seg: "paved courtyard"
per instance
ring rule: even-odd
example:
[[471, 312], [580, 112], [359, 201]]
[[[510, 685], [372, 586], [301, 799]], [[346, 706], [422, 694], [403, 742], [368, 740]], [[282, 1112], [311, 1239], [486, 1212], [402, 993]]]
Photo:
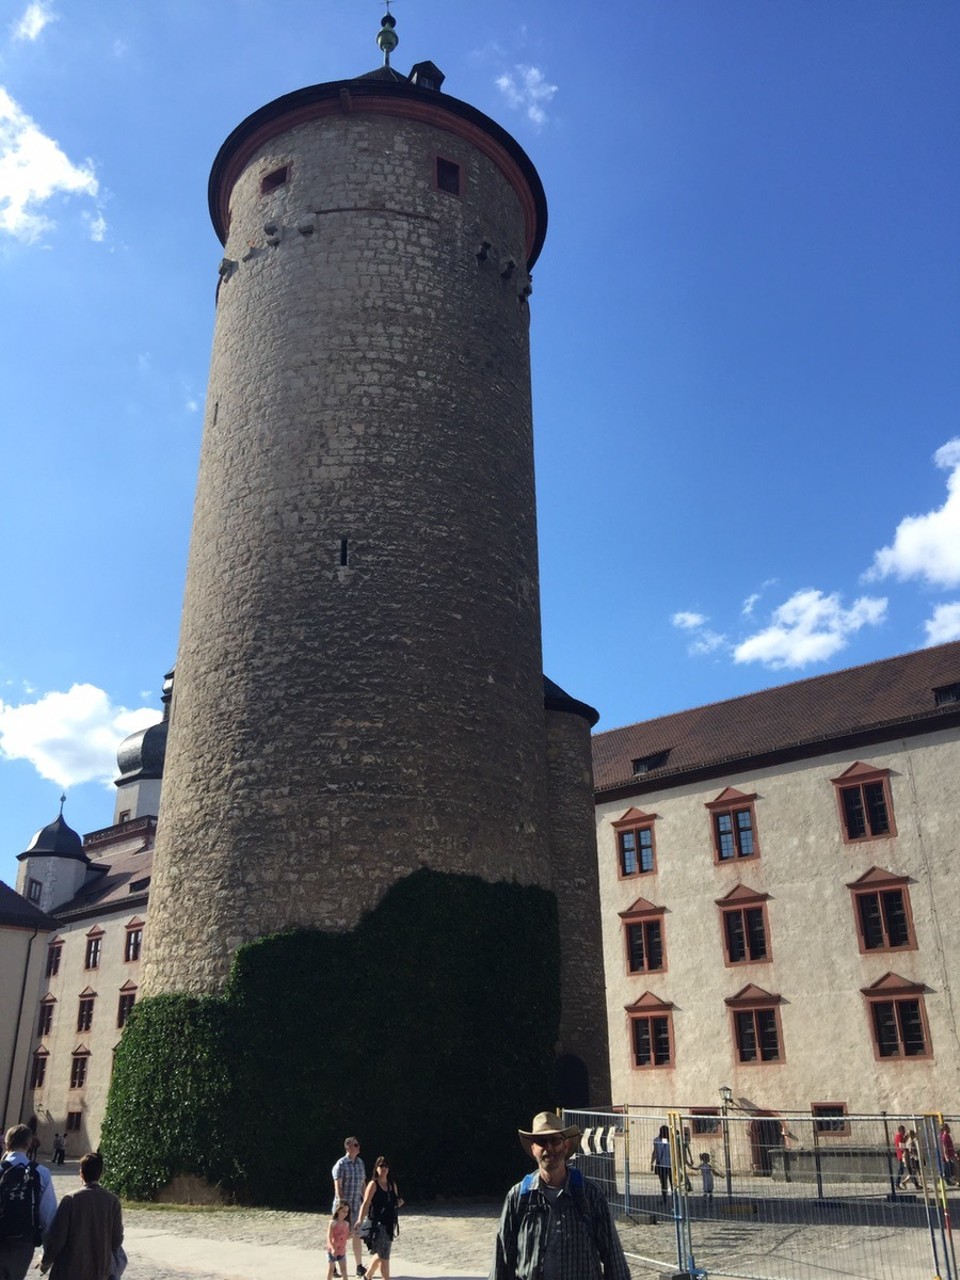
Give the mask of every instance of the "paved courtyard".
[[[325, 1241], [327, 1205], [315, 1213], [239, 1208], [193, 1208], [155, 1205], [126, 1207], [124, 1216], [130, 1280], [324, 1280], [326, 1273]], [[760, 1277], [775, 1280], [930, 1280], [934, 1273], [927, 1232], [914, 1228], [786, 1223], [761, 1225], [743, 1217], [718, 1215], [715, 1220], [694, 1224], [695, 1260], [713, 1276]], [[405, 1208], [392, 1260], [392, 1280], [484, 1279], [488, 1273], [500, 1206], [494, 1202], [458, 1202]], [[674, 1275], [676, 1254], [674, 1223], [668, 1218], [650, 1222], [646, 1213], [637, 1222], [623, 1221], [620, 1228], [635, 1280]], [[77, 1164], [55, 1171], [58, 1196], [78, 1183]]]

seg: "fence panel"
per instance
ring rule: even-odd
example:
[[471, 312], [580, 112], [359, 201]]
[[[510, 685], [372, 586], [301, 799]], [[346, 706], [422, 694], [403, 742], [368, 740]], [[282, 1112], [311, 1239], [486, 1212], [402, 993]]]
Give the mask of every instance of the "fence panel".
[[[624, 1244], [638, 1275], [704, 1275], [742, 1280], [821, 1280], [857, 1277], [866, 1280], [959, 1280], [951, 1230], [951, 1201], [956, 1201], [954, 1171], [945, 1166], [939, 1136], [942, 1116], [766, 1114], [735, 1110], [661, 1111], [651, 1108], [627, 1108], [610, 1112], [565, 1112], [568, 1123], [577, 1123], [583, 1134], [578, 1164], [584, 1173], [601, 1184], [618, 1218]], [[894, 1136], [900, 1124], [916, 1135], [916, 1167], [901, 1167], [894, 1153]], [[664, 1142], [655, 1158], [654, 1140], [662, 1134]]]

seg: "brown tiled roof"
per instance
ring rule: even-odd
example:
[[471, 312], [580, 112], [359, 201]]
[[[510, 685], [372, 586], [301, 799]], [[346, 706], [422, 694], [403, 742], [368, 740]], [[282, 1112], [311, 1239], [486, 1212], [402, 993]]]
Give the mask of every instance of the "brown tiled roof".
[[4, 882], [0, 881], [0, 926], [51, 931], [56, 930], [57, 924], [55, 920], [41, 911]]
[[59, 918], [79, 916], [89, 912], [95, 914], [108, 910], [119, 910], [129, 903], [131, 911], [143, 905], [148, 893], [147, 885], [140, 886], [142, 881], [149, 881], [152, 868], [153, 850], [149, 849], [136, 853], [119, 854], [114, 858], [105, 858], [93, 866], [105, 868], [103, 872], [87, 882], [74, 898], [58, 907], [55, 914]]
[[[813, 755], [842, 740], [881, 741], [891, 730], [914, 734], [939, 724], [960, 724], [960, 704], [937, 705], [933, 690], [960, 683], [960, 642], [955, 642], [737, 697], [594, 735], [593, 756], [596, 792], [648, 790], [684, 781], [693, 773], [709, 775], [729, 771], [734, 765]], [[634, 777], [634, 761], [666, 753], [666, 758], [640, 777]]]

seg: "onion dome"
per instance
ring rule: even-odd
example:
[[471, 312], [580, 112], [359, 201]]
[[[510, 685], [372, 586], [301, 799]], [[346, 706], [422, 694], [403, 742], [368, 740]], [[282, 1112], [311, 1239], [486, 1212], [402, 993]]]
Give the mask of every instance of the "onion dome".
[[49, 856], [88, 861], [83, 850], [81, 836], [66, 823], [61, 811], [60, 815], [52, 822], [37, 832], [24, 852], [18, 855], [18, 860], [34, 857]]
[[157, 723], [135, 732], [122, 741], [118, 749], [117, 758], [120, 777], [116, 780], [117, 787], [139, 780], [162, 779], [169, 724], [169, 713], [173, 687], [174, 671], [165, 674], [161, 700], [163, 704], [163, 719]]

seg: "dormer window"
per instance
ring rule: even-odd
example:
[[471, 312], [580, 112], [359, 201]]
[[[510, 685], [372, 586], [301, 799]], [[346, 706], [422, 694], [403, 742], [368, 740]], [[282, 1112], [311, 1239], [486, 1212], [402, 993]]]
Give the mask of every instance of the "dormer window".
[[632, 763], [633, 772], [635, 776], [640, 776], [664, 766], [669, 755], [669, 749], [642, 757], [634, 759]]
[[935, 702], [936, 706], [942, 706], [960, 703], [960, 682], [956, 682], [951, 684], [939, 687], [933, 690]]
[[415, 64], [409, 75], [409, 82], [419, 88], [435, 91], [439, 91], [445, 78], [444, 74], [431, 60]]

